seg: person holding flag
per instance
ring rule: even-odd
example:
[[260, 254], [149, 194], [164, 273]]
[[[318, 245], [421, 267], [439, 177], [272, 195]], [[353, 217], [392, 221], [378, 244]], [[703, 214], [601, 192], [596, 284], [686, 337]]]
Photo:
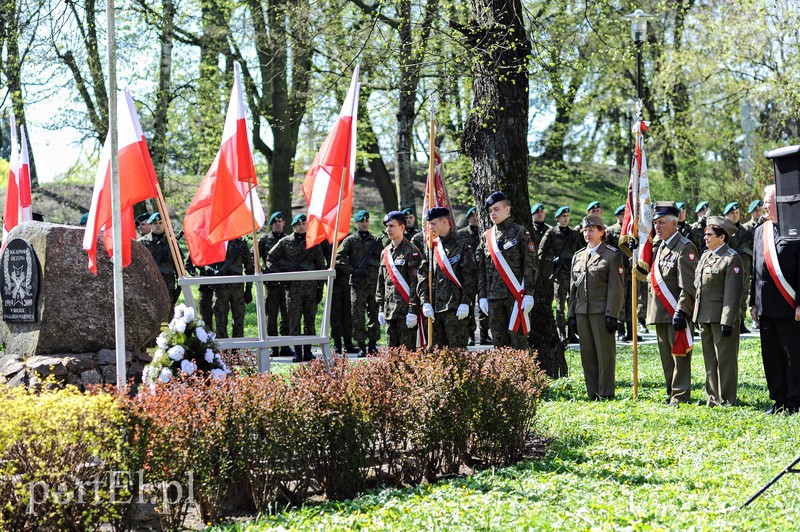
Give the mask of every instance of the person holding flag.
[[689, 401], [691, 392], [691, 352], [693, 347], [692, 328], [690, 320], [693, 315], [695, 302], [695, 272], [699, 259], [696, 245], [678, 232], [678, 220], [679, 210], [673, 201], [655, 202], [653, 221], [655, 232], [661, 243], [654, 255], [649, 274], [649, 287], [647, 323], [655, 324], [659, 350], [667, 388], [667, 402], [671, 407]]
[[530, 329], [529, 314], [534, 305], [534, 298], [526, 290], [532, 291], [538, 272], [534, 258], [536, 248], [526, 228], [510, 220], [511, 206], [507, 195], [497, 190], [487, 198], [484, 205], [493, 224], [482, 236], [478, 254], [478, 289], [480, 310], [489, 315], [492, 335], [495, 347], [509, 346], [523, 349], [527, 347], [527, 335]]
[[[473, 252], [467, 239], [459, 238], [451, 224], [449, 209], [442, 207], [434, 207], [427, 212], [425, 219], [430, 225], [430, 230], [435, 237], [433, 247], [423, 259], [419, 270], [417, 289], [424, 317], [433, 319], [433, 331], [432, 344], [436, 346], [462, 348], [466, 348], [469, 334], [466, 318], [470, 315], [470, 302], [474, 300], [476, 289], [476, 265]], [[432, 283], [432, 298], [429, 293], [429, 276]], [[429, 273], [429, 260], [433, 263], [431, 277]]]

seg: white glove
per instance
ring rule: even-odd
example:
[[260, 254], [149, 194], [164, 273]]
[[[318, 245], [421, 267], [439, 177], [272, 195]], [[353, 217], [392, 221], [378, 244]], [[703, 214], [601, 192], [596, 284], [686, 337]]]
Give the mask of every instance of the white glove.
[[531, 311], [531, 310], [534, 306], [534, 299], [532, 295], [525, 295], [523, 298], [522, 302], [523, 308], [526, 313]]
[[465, 304], [460, 304], [457, 309], [456, 311], [456, 315], [457, 319], [462, 320], [468, 317], [469, 313], [469, 306]]
[[425, 317], [430, 318], [434, 318], [434, 310], [431, 304], [429, 303], [424, 303], [422, 307], [422, 312]]
[[490, 314], [489, 313], [489, 303], [487, 298], [482, 298], [480, 299], [479, 300], [479, 307], [482, 312], [486, 315]]
[[384, 312], [379, 312], [378, 316], [378, 320], [381, 326], [385, 326], [387, 325], [387, 321]]
[[409, 329], [413, 328], [417, 326], [417, 316], [416, 314], [408, 313], [406, 316], [406, 325]]

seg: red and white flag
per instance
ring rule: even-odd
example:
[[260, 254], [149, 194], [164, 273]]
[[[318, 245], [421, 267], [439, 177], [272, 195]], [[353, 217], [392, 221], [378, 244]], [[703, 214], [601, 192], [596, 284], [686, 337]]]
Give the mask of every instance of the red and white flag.
[[[306, 237], [306, 244], [308, 248], [325, 240], [332, 243], [345, 237], [349, 232], [353, 198], [358, 100], [360, 85], [358, 81], [359, 67], [355, 66], [349, 89], [336, 124], [329, 132], [306, 175], [303, 185], [303, 192], [308, 205], [308, 223]], [[338, 235], [335, 227], [337, 214], [339, 212]], [[343, 194], [339, 203], [340, 188]]]
[[256, 191], [257, 179], [248, 135], [240, 66], [234, 63], [234, 80], [219, 152], [214, 160], [189, 207], [183, 222], [183, 228], [192, 262], [197, 266], [206, 265], [225, 260], [227, 241], [246, 235], [254, 230], [259, 228], [265, 223], [265, 215]]
[[[447, 208], [450, 212], [449, 219], [452, 230], [455, 230], [455, 224], [447, 190], [443, 176], [442, 158], [438, 148], [434, 148], [434, 156], [433, 175], [428, 175], [423, 203], [423, 218], [426, 216], [429, 210], [435, 207], [442, 207]], [[426, 246], [429, 246], [430, 231], [428, 222], [424, 222], [423, 227], [424, 241]]]
[[639, 258], [636, 270], [638, 279], [645, 282], [652, 261], [653, 243], [653, 226], [651, 201], [647, 165], [644, 147], [644, 134], [648, 129], [648, 123], [641, 120], [635, 123], [632, 131], [635, 137], [634, 151], [631, 170], [625, 214], [623, 219], [620, 240], [620, 247], [629, 257], [632, 253], [629, 244], [631, 240], [635, 240], [639, 245]]
[[[122, 267], [128, 266], [131, 261], [131, 240], [136, 238], [133, 210], [134, 204], [156, 196], [155, 172], [142, 136], [138, 118], [132, 99], [126, 90], [119, 94], [117, 101], [117, 125], [119, 168], [119, 185], [122, 239]], [[103, 147], [95, 181], [92, 199], [83, 242], [83, 247], [88, 253], [90, 271], [97, 274], [97, 240], [102, 230], [104, 243], [110, 257], [114, 258], [112, 221], [110, 131]]]
[[32, 220], [32, 216], [31, 207], [32, 203], [30, 173], [30, 159], [27, 138], [24, 126], [20, 126], [20, 145], [19, 168], [19, 173], [18, 177], [20, 205], [22, 214], [21, 221], [28, 221]]
[[19, 150], [16, 129], [15, 117], [12, 113], [9, 118], [10, 126], [10, 138], [11, 150], [9, 160], [9, 172], [6, 198], [3, 221], [3, 245], [4, 247], [9, 232], [21, 222], [22, 210], [20, 205], [19, 168]]

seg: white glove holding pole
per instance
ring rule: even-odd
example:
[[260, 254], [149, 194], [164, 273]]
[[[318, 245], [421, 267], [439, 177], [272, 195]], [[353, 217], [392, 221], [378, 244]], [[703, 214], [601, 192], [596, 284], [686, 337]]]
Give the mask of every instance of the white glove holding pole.
[[465, 304], [460, 304], [457, 309], [456, 311], [456, 315], [457, 319], [462, 320], [468, 317], [469, 313], [469, 306]]
[[384, 313], [383, 312], [379, 312], [378, 316], [378, 320], [381, 326], [385, 326], [387, 325], [387, 321]]
[[434, 310], [431, 304], [429, 303], [424, 303], [422, 307], [422, 312], [425, 317], [430, 318], [434, 318]]
[[411, 329], [417, 326], [417, 316], [416, 314], [408, 313], [406, 316], [406, 324], [407, 328]]
[[490, 314], [489, 313], [489, 303], [487, 298], [483, 298], [479, 299], [479, 307], [481, 311], [482, 312], [486, 315]]
[[522, 302], [523, 308], [526, 313], [531, 311], [534, 306], [534, 299], [532, 295], [525, 295], [523, 298]]

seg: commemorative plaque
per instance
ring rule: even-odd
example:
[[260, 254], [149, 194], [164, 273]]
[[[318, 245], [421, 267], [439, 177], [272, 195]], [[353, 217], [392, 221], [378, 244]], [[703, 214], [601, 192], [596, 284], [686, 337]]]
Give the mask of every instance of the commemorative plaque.
[[39, 288], [39, 270], [37, 258], [32, 248], [26, 240], [20, 238], [16, 238], [9, 241], [0, 259], [0, 294], [2, 294], [3, 308], [3, 320], [7, 322], [37, 322], [37, 300]]

